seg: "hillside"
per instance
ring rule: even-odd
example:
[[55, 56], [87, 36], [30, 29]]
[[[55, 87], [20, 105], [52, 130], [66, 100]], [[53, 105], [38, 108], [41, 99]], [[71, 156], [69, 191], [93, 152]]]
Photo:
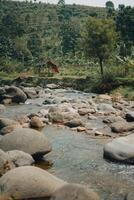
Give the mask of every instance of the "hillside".
[[[0, 39], [0, 55], [1, 59], [0, 62], [1, 70], [3, 69], [3, 65], [6, 71], [12, 71], [12, 68], [22, 70], [23, 66], [30, 66], [38, 62], [42, 58], [51, 58], [57, 59], [57, 57], [63, 57], [62, 53], [61, 34], [68, 26], [68, 23], [72, 23], [69, 25], [73, 27], [69, 37], [71, 37], [76, 27], [76, 38], [79, 39], [81, 29], [82, 25], [86, 20], [90, 16], [95, 16], [99, 18], [105, 17], [106, 13], [105, 8], [101, 8], [85, 6], [75, 5], [65, 5], [65, 6], [45, 4], [46, 3], [40, 3], [8, 1], [0, 1], [0, 28], [1, 32]], [[64, 27], [66, 23], [67, 27]], [[4, 60], [6, 56], [6, 61]], [[21, 69], [19, 68], [21, 64]]]

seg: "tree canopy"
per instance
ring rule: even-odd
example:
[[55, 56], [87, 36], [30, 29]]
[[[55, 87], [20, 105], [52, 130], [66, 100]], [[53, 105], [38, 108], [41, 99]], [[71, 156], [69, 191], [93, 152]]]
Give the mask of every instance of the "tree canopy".
[[101, 74], [103, 77], [103, 62], [111, 56], [113, 51], [115, 48], [117, 35], [115, 29], [115, 24], [113, 20], [105, 19], [98, 19], [92, 18], [90, 17], [87, 22], [85, 26], [84, 35], [84, 48], [86, 56], [90, 58], [97, 59], [99, 61], [101, 69]]

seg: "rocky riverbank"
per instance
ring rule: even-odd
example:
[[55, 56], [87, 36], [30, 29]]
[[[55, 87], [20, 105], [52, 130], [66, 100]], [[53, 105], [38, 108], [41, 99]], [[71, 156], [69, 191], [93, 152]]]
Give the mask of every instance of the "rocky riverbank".
[[[1, 171], [0, 186], [5, 188], [2, 194], [17, 199], [38, 198], [47, 197], [58, 200], [64, 199], [67, 200], [73, 200], [76, 194], [80, 200], [88, 199], [91, 200], [96, 200], [100, 198], [91, 190], [82, 185], [73, 185], [59, 179], [45, 171], [29, 165], [32, 165], [42, 159], [44, 159], [49, 152], [53, 151], [53, 146], [47, 137], [38, 130], [40, 130], [49, 125], [59, 129], [71, 131], [76, 134], [81, 134], [96, 139], [107, 139], [108, 141], [104, 146], [104, 158], [120, 163], [133, 164], [134, 162], [134, 113], [134, 102], [128, 102], [124, 100], [119, 96], [113, 98], [107, 94], [103, 95], [100, 95], [84, 93], [69, 89], [61, 89], [57, 84], [49, 84], [44, 88], [40, 87], [8, 86], [3, 86], [0, 90], [0, 99], [1, 103], [0, 108], [0, 135], [1, 133], [0, 144], [1, 152], [0, 161]], [[31, 110], [22, 115], [12, 117], [12, 113], [9, 118], [6, 114], [7, 108], [12, 107], [15, 103], [29, 106], [33, 104], [38, 106], [38, 110], [36, 111]], [[11, 180], [7, 183], [8, 178]]]

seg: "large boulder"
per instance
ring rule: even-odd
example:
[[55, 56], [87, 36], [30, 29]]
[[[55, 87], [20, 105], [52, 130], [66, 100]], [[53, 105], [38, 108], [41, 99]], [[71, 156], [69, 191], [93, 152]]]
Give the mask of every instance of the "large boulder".
[[12, 102], [19, 103], [24, 103], [26, 101], [27, 97], [25, 93], [19, 88], [15, 86], [9, 86], [5, 88], [6, 94], [8, 97], [12, 98]]
[[17, 150], [13, 150], [11, 151], [6, 152], [7, 156], [8, 155], [10, 161], [13, 162], [16, 167], [23, 166], [28, 166], [33, 164], [34, 162], [34, 160], [30, 154]]
[[45, 136], [41, 133], [35, 130], [27, 128], [20, 128], [16, 129], [12, 132], [2, 137], [0, 141], [0, 145], [1, 149], [5, 151], [16, 150], [24, 151], [24, 152], [28, 153], [34, 157], [34, 159], [41, 159], [42, 157], [42, 156], [51, 151], [52, 148], [50, 143]]
[[134, 164], [134, 134], [130, 134], [132, 135], [129, 135], [125, 137], [117, 138], [112, 141], [108, 143], [104, 146], [104, 157], [113, 161], [117, 161], [121, 162]]
[[17, 121], [6, 118], [0, 118], [0, 129], [1, 129], [8, 126], [20, 126], [19, 122], [17, 122]]
[[98, 200], [100, 199], [97, 194], [90, 189], [86, 187], [76, 184], [68, 184], [59, 189], [55, 192], [54, 193], [51, 199], [52, 200], [77, 200], [75, 199], [80, 200]]
[[134, 123], [129, 123], [125, 121], [121, 120], [123, 121], [118, 121], [111, 124], [111, 130], [116, 133], [121, 133], [134, 130]]
[[26, 166], [24, 167], [19, 167], [12, 170], [3, 175], [0, 179], [0, 187], [2, 187], [4, 188], [3, 193], [4, 194], [7, 196], [11, 197], [14, 199], [29, 199], [40, 198], [51, 197], [54, 192], [65, 185], [66, 183], [60, 179], [41, 169], [36, 167], [30, 166]]

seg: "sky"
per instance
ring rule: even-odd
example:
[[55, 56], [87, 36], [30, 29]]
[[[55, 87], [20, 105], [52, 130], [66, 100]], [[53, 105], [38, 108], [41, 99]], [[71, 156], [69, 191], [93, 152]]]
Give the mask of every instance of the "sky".
[[[100, 6], [103, 7], [105, 6], [105, 2], [108, 0], [65, 0], [66, 4], [74, 4], [72, 3], [79, 4], [93, 6], [98, 6], [96, 7]], [[119, 4], [125, 4], [127, 7], [127, 5], [134, 6], [134, 0], [112, 0], [113, 4], [114, 2], [115, 7], [118, 7]], [[41, 0], [42, 2], [53, 3], [57, 3], [58, 0]]]

